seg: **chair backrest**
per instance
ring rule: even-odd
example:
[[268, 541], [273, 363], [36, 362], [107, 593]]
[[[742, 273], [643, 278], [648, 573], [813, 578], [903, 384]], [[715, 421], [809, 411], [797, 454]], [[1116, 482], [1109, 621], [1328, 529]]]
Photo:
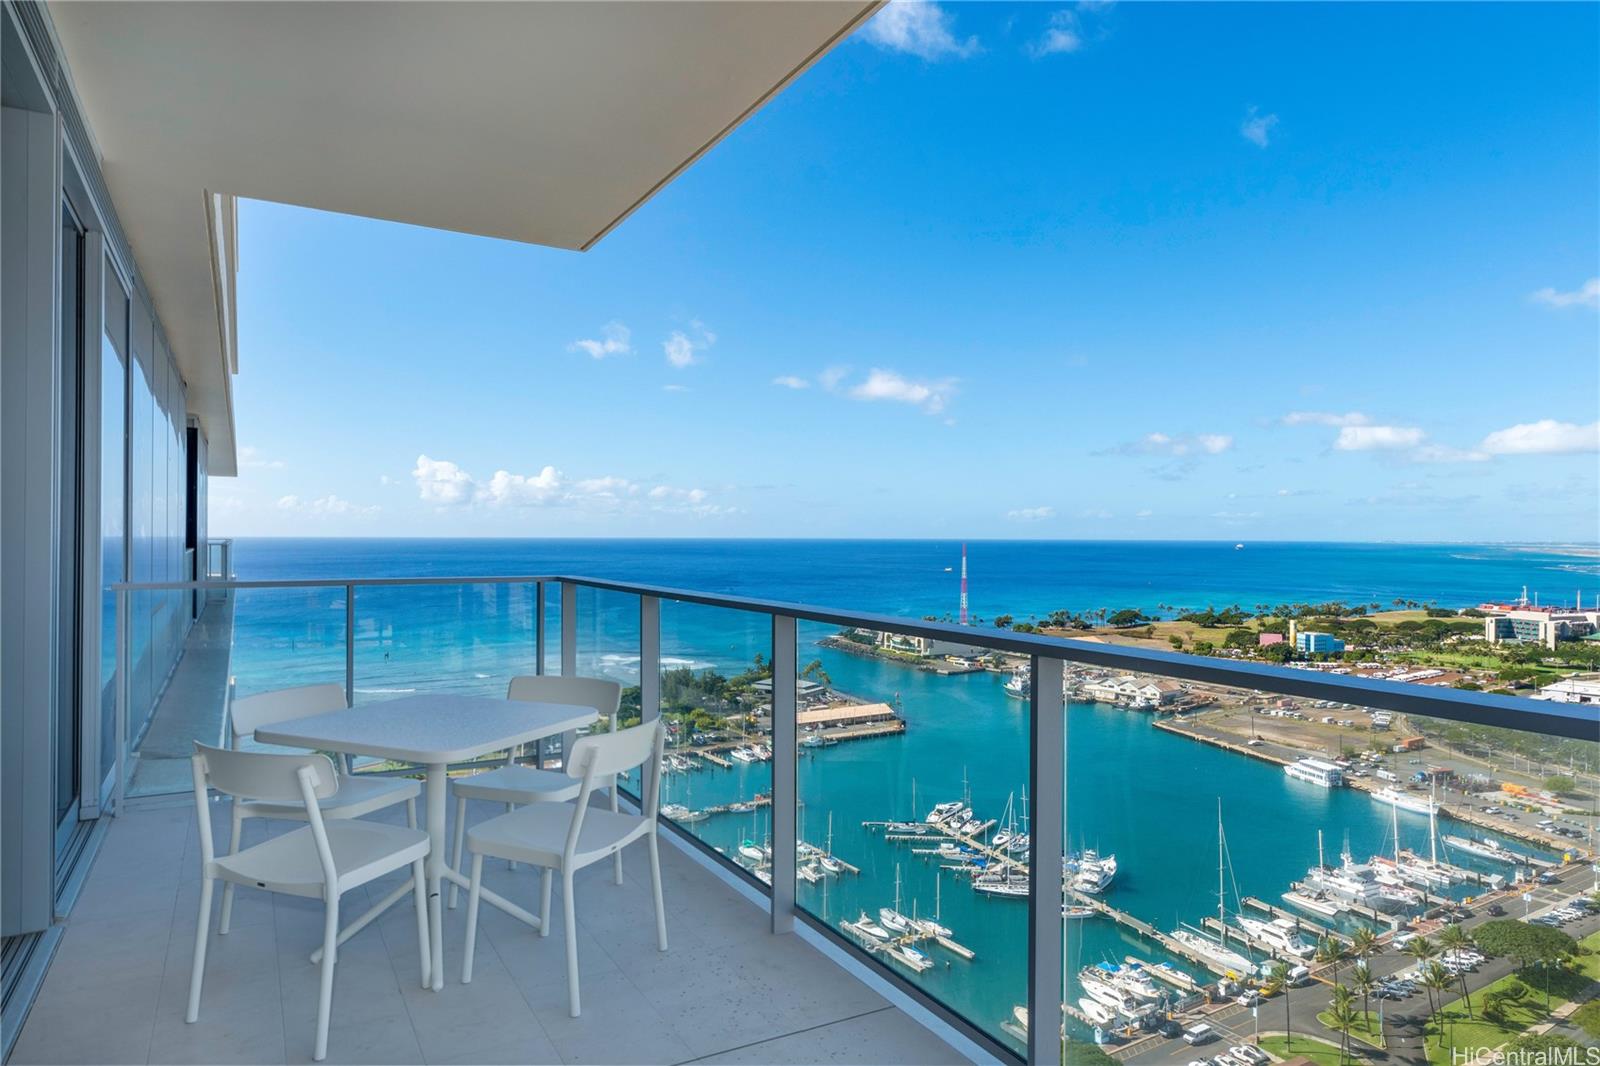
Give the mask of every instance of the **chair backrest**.
[[654, 761], [654, 769], [658, 772], [665, 734], [664, 721], [657, 719], [619, 731], [587, 736], [576, 741], [566, 769], [569, 776], [576, 778], [591, 776], [595, 779], [622, 774], [634, 768]]
[[613, 725], [620, 706], [622, 686], [614, 681], [595, 678], [547, 675], [524, 675], [511, 678], [507, 696], [509, 700], [544, 702], [593, 708], [599, 715], [612, 719]]
[[232, 797], [276, 803], [303, 802], [306, 797], [300, 774], [302, 767], [310, 770], [312, 793], [318, 800], [332, 796], [340, 785], [331, 759], [319, 753], [278, 753], [242, 751], [208, 746], [197, 741], [195, 745], [197, 799], [203, 804], [205, 785]]
[[241, 737], [252, 736], [258, 728], [291, 719], [348, 708], [344, 687], [336, 683], [325, 683], [271, 691], [233, 700], [230, 709], [231, 728], [235, 742]]

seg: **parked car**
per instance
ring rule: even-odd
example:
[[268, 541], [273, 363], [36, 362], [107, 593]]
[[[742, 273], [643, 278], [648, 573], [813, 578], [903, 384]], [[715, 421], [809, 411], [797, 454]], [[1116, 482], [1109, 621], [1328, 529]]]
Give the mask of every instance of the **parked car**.
[[1504, 916], [1506, 912], [1505, 908], [1500, 903], [1490, 903], [1486, 909], [1487, 913], [1492, 916], [1497, 917]]
[[1170, 1039], [1174, 1039], [1183, 1035], [1183, 1028], [1178, 1022], [1171, 1020], [1166, 1020], [1159, 1028], [1159, 1032], [1162, 1036]]

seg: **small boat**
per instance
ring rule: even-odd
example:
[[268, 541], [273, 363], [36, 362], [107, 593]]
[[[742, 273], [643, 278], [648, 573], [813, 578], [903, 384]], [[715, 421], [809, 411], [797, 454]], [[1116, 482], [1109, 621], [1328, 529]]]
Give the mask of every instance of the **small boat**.
[[733, 760], [744, 763], [752, 763], [757, 761], [757, 757], [753, 749], [749, 747], [739, 747], [732, 750], [729, 754]]
[[801, 866], [797, 869], [797, 875], [801, 878], [809, 883], [816, 883], [821, 881], [823, 876], [816, 866], [808, 863], [808, 864]]
[[865, 935], [877, 940], [886, 941], [890, 939], [890, 934], [873, 920], [863, 911], [855, 924], [855, 928]]
[[738, 851], [741, 856], [755, 862], [765, 862], [767, 857], [765, 849], [762, 845], [748, 839], [741, 842]]
[[842, 873], [844, 868], [842, 863], [834, 857], [830, 855], [823, 855], [817, 861], [825, 873], [836, 875]]
[[1008, 830], [1001, 830], [995, 834], [990, 843], [991, 847], [997, 850], [1002, 850], [1006, 848], [1013, 838], [1012, 832]]
[[932, 825], [940, 825], [955, 815], [962, 809], [963, 804], [960, 800], [937, 804], [926, 817], [926, 823]]
[[915, 948], [905, 945], [895, 945], [889, 949], [889, 954], [896, 959], [915, 971], [921, 972], [930, 968], [935, 964], [925, 954]]
[[1028, 671], [1024, 669], [1012, 673], [1005, 682], [1003, 686], [1006, 695], [1018, 699], [1028, 699], [1031, 694], [1031, 677]]
[[896, 863], [895, 895], [893, 907], [880, 908], [878, 913], [881, 924], [892, 933], [896, 935], [905, 935], [911, 933], [913, 929], [910, 919], [900, 913], [901, 899], [901, 881], [899, 864]]
[[1335, 917], [1346, 908], [1322, 891], [1311, 894], [1301, 891], [1291, 890], [1283, 893], [1281, 898], [1297, 908], [1326, 917]]
[[1080, 919], [1092, 917], [1097, 913], [1094, 908], [1084, 906], [1063, 904], [1061, 913], [1063, 918], [1068, 919]]
[[[1080, 1011], [1094, 1024], [1102, 1026], [1109, 1026], [1117, 1020], [1117, 1012], [1110, 1007], [1086, 996], [1079, 999], [1078, 1004]], [[1026, 1008], [1016, 1008], [1022, 1011]]]

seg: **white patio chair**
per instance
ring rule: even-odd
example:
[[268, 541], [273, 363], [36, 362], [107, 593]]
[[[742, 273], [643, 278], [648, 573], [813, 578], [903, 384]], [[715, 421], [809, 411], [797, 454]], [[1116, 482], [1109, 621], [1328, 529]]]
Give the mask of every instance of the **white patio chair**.
[[[451, 867], [462, 874], [467, 804], [471, 799], [505, 803], [507, 813], [521, 806], [539, 802], [564, 802], [577, 796], [581, 785], [565, 772], [517, 764], [517, 751], [511, 750], [503, 767], [451, 781], [451, 790], [456, 800], [454, 840]], [[582, 677], [523, 675], [510, 680], [507, 699], [589, 707], [608, 720], [612, 731], [617, 729], [622, 685], [614, 681]], [[459, 885], [452, 882], [448, 905], [454, 910], [459, 899]], [[608, 784], [613, 812], [618, 809], [615, 780]], [[623, 883], [620, 855], [616, 862], [614, 877], [616, 884]]]
[[[230, 745], [237, 751], [243, 738], [253, 738], [256, 729], [278, 722], [348, 708], [343, 685], [328, 683], [271, 691], [229, 701]], [[403, 802], [407, 804], [407, 825], [417, 828], [416, 805], [421, 783], [411, 778], [351, 774], [348, 756], [339, 756], [339, 788], [321, 808], [324, 819], [351, 819]], [[289, 802], [268, 802], [259, 798], [237, 800], [233, 805], [230, 854], [239, 850], [244, 819], [271, 818], [306, 821], [306, 807], [297, 798]], [[224, 889], [219, 934], [226, 935], [229, 931], [235, 886], [230, 883]]]
[[[578, 870], [614, 855], [619, 861], [622, 848], [641, 838], [647, 840], [659, 951], [668, 950], [658, 849], [657, 813], [665, 728], [660, 719], [621, 731], [585, 737], [573, 746], [566, 773], [580, 779], [580, 792], [573, 803], [537, 803], [475, 825], [466, 836], [472, 859], [462, 982], [471, 982], [484, 857], [488, 855], [544, 867], [540, 936], [548, 935], [551, 905], [551, 871], [559, 871], [562, 877], [566, 963], [570, 1016], [580, 1017], [579, 983], [573, 877]], [[597, 781], [642, 766], [643, 813], [636, 815], [590, 807], [589, 801]]]
[[[430, 850], [429, 835], [416, 829], [349, 819], [324, 821], [320, 802], [336, 796], [344, 781], [326, 755], [246, 752], [210, 747], [197, 742], [192, 762], [202, 864], [202, 885], [186, 1022], [197, 1022], [204, 975], [214, 881], [249, 885], [272, 892], [325, 900], [325, 920], [314, 1059], [325, 1058], [338, 939], [341, 894], [411, 864], [423, 988], [430, 984], [429, 932], [424, 861]], [[309, 824], [230, 855], [215, 857], [207, 787], [234, 798], [279, 803], [299, 802]]]

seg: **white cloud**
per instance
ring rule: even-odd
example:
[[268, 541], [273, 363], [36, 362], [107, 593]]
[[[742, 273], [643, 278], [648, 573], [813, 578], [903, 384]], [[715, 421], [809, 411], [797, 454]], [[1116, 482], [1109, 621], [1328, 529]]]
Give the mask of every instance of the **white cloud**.
[[850, 372], [851, 367], [845, 366], [832, 366], [825, 369], [818, 377], [818, 381], [823, 388], [830, 391], [836, 389], [839, 384]]
[[1099, 508], [1092, 508], [1081, 511], [1081, 517], [1085, 518], [1101, 520], [1108, 520], [1113, 518], [1114, 514], [1108, 510]]
[[1423, 442], [1424, 432], [1416, 427], [1360, 425], [1349, 425], [1342, 428], [1334, 444], [1335, 449], [1346, 451], [1391, 450], [1414, 448]]
[[963, 40], [957, 38], [953, 30], [953, 17], [936, 3], [926, 0], [893, 0], [867, 23], [862, 32], [863, 37], [881, 48], [917, 56], [925, 60], [934, 61], [948, 57], [964, 58], [979, 51], [978, 37], [970, 36]]
[[459, 505], [471, 502], [476, 491], [472, 478], [455, 463], [443, 460], [433, 460], [424, 454], [418, 457], [412, 476], [418, 486], [420, 498], [425, 502], [441, 506]]
[[1049, 519], [1055, 516], [1055, 509], [1050, 506], [1038, 506], [1011, 510], [1006, 513], [1006, 517], [1011, 521], [1031, 522]]
[[1257, 107], [1252, 105], [1248, 110], [1245, 118], [1242, 122], [1239, 131], [1242, 137], [1261, 148], [1267, 147], [1272, 133], [1278, 124], [1280, 118], [1274, 113], [1260, 114]]
[[1262, 516], [1260, 511], [1243, 512], [1224, 511], [1211, 512], [1210, 517], [1226, 522], [1241, 522], [1256, 519]]
[[700, 361], [700, 354], [716, 342], [716, 335], [697, 320], [690, 323], [692, 336], [682, 331], [673, 331], [662, 344], [668, 363], [675, 368], [681, 369]]
[[1481, 451], [1496, 455], [1529, 454], [1574, 454], [1600, 451], [1600, 422], [1582, 425], [1546, 419], [1534, 422], [1516, 425], [1490, 433], [1480, 445]]
[[393, 478], [386, 474], [380, 474], [378, 480], [379, 485], [386, 487], [395, 483]]
[[1171, 435], [1160, 432], [1150, 432], [1136, 441], [1126, 443], [1094, 454], [1161, 455], [1178, 457], [1194, 454], [1220, 454], [1231, 449], [1235, 441], [1231, 435], [1214, 433]]
[[1077, 14], [1073, 10], [1064, 8], [1052, 13], [1045, 31], [1041, 37], [1027, 46], [1026, 51], [1035, 58], [1056, 54], [1071, 53], [1080, 50], [1084, 43], [1081, 25]]
[[1543, 288], [1529, 295], [1532, 301], [1557, 308], [1564, 308], [1576, 306], [1591, 308], [1600, 308], [1600, 278], [1591, 278], [1578, 289], [1570, 292], [1560, 292], [1551, 287]]
[[1295, 426], [1302, 425], [1316, 425], [1332, 427], [1368, 426], [1372, 420], [1364, 413], [1354, 411], [1345, 413], [1304, 411], [1294, 411], [1282, 417], [1281, 422], [1285, 425]]
[[238, 453], [239, 466], [243, 468], [262, 469], [283, 469], [287, 465], [284, 461], [277, 459], [267, 459], [257, 447], [247, 445], [239, 448]]
[[796, 390], [801, 390], [809, 388], [810, 383], [805, 379], [801, 377], [792, 375], [782, 375], [773, 379], [772, 384], [783, 387]]
[[310, 500], [303, 500], [295, 495], [285, 495], [277, 501], [277, 509], [305, 514], [320, 515], [361, 516], [377, 514], [382, 509], [377, 506], [366, 506], [354, 504], [335, 495], [331, 494], [326, 496]]
[[1154, 513], [1152, 509], [1145, 508], [1136, 512], [1135, 517], [1137, 519], [1147, 519], [1153, 517]]
[[954, 379], [944, 379], [936, 381], [918, 381], [909, 379], [896, 372], [875, 368], [870, 371], [866, 380], [852, 387], [849, 393], [855, 399], [867, 401], [888, 401], [920, 406], [927, 414], [937, 414], [943, 411], [950, 397], [955, 391]]
[[630, 354], [632, 350], [631, 343], [631, 331], [623, 324], [617, 321], [611, 321], [602, 326], [600, 339], [578, 339], [568, 346], [570, 351], [582, 351], [597, 360], [614, 355]]
[[646, 486], [622, 476], [608, 475], [572, 480], [552, 465], [543, 466], [537, 474], [525, 475], [501, 469], [485, 482], [479, 482], [455, 463], [421, 456], [413, 473], [422, 500], [427, 503], [491, 508], [564, 507], [603, 512], [628, 511], [670, 511], [712, 516], [736, 513], [737, 509], [712, 503], [708, 491], [699, 488], [683, 489], [666, 485]]
[[677, 384], [667, 384], [662, 386], [662, 391], [678, 393], [691, 391], [688, 385]]
[[538, 474], [532, 476], [515, 474], [505, 470], [498, 470], [486, 484], [473, 493], [474, 498], [496, 506], [536, 506], [549, 503], [559, 498], [563, 487], [563, 477], [552, 465], [545, 465]]

